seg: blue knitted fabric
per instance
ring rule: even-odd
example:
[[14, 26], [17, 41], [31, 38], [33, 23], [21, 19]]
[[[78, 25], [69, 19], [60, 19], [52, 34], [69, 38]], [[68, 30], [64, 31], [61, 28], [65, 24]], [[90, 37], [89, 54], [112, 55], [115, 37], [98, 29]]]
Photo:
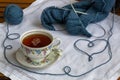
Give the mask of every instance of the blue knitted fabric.
[[48, 29], [51, 30], [55, 30], [54, 26], [52, 25], [55, 23], [65, 24], [67, 32], [73, 35], [81, 35], [79, 34], [89, 37], [93, 36], [86, 30], [86, 26], [87, 28], [88, 24], [98, 22], [106, 18], [111, 10], [115, 2], [115, 0], [82, 0], [79, 2], [77, 2], [73, 4], [74, 7], [76, 11], [86, 12], [87, 14], [88, 15], [78, 13], [76, 14], [73, 10], [71, 6], [72, 5], [67, 5], [62, 8], [58, 8], [53, 6], [47, 8], [43, 10], [41, 17], [41, 21], [43, 26]]
[[12, 4], [8, 5], [5, 9], [4, 13], [4, 17], [6, 22], [13, 25], [17, 25], [17, 24], [21, 23], [21, 22], [23, 19], [23, 13], [22, 9], [18, 6], [14, 4]]

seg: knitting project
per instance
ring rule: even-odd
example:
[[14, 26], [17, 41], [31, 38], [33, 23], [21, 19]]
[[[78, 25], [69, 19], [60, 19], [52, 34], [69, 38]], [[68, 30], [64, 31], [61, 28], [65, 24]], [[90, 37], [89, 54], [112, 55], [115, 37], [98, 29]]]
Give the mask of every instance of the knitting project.
[[[41, 17], [41, 22], [44, 27], [50, 30], [55, 30], [54, 26], [52, 25], [56, 23], [63, 24], [65, 24], [65, 29], [66, 27], [67, 32], [73, 35], [80, 35], [80, 34], [85, 36], [87, 37], [91, 37], [92, 35], [86, 30], [86, 26], [87, 28], [88, 24], [98, 22], [106, 18], [111, 10], [115, 2], [115, 0], [79, 0], [81, 1], [71, 4], [67, 5], [61, 8], [56, 7], [52, 6], [47, 8], [43, 10]], [[82, 12], [86, 13], [88, 14], [79, 13]]]

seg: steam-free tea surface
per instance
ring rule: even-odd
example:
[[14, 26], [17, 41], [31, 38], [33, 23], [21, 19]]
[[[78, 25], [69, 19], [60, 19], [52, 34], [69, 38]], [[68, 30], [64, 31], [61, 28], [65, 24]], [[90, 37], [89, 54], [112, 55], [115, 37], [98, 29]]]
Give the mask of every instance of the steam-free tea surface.
[[38, 48], [46, 46], [50, 44], [51, 43], [51, 39], [47, 36], [42, 34], [32, 34], [34, 35], [30, 35], [24, 38], [22, 42], [23, 42], [23, 44], [29, 47], [36, 48]]

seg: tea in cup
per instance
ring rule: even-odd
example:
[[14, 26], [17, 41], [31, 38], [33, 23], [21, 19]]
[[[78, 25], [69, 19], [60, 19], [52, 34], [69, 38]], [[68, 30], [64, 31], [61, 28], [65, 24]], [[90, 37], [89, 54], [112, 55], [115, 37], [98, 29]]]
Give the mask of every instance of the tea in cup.
[[45, 57], [49, 55], [49, 54], [52, 50], [54, 48], [58, 48], [58, 46], [59, 46], [61, 42], [60, 39], [56, 38], [53, 37], [49, 32], [41, 30], [31, 30], [29, 31], [28, 31], [22, 34], [20, 38], [21, 48], [20, 48], [25, 56], [30, 59], [33, 63], [38, 63], [42, 61], [42, 59], [43, 61]]

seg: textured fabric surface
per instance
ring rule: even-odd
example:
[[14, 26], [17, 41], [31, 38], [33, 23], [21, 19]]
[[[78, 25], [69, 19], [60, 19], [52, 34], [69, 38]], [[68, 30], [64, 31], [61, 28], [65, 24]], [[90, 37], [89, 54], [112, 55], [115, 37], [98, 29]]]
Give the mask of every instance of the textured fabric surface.
[[41, 16], [41, 21], [44, 27], [46, 27], [46, 28], [51, 30], [55, 30], [53, 26], [54, 23], [60, 23], [65, 24], [65, 25], [67, 32], [68, 32], [73, 35], [79, 35], [79, 34], [89, 37], [91, 37], [91, 35], [86, 29], [86, 28], [88, 25], [88, 24], [97, 22], [102, 20], [106, 18], [111, 10], [115, 2], [115, 0], [82, 0], [79, 2], [73, 3], [73, 5], [76, 11], [86, 12], [87, 14], [88, 15], [82, 14], [76, 14], [73, 9], [71, 5], [66, 5], [65, 7], [61, 8], [52, 7], [46, 8], [43, 12]]

